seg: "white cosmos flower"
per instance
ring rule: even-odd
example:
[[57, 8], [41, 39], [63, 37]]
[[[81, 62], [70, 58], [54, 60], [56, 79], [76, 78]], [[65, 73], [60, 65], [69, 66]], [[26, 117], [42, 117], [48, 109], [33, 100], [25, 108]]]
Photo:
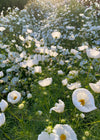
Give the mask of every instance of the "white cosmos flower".
[[53, 110], [56, 112], [60, 113], [64, 112], [64, 109], [65, 105], [63, 101], [62, 100], [58, 100], [59, 103], [55, 103], [55, 107], [52, 107], [50, 110], [50, 114], [52, 111]]
[[87, 48], [86, 53], [89, 58], [96, 58], [96, 59], [100, 58], [100, 51], [98, 51], [94, 49], [88, 49]]
[[5, 114], [4, 113], [0, 113], [0, 128], [5, 122]]
[[81, 87], [81, 83], [80, 82], [77, 82], [73, 83], [69, 84], [68, 83], [67, 88], [71, 90], [76, 89], [80, 87]]
[[58, 136], [57, 135], [53, 133], [49, 134], [46, 132], [40, 132], [42, 133], [38, 136], [38, 140], [58, 140]]
[[9, 103], [15, 104], [20, 101], [21, 97], [21, 93], [17, 91], [13, 91], [9, 93], [7, 97], [8, 102], [11, 102]]
[[61, 33], [57, 31], [55, 31], [51, 33], [52, 36], [55, 40], [55, 38], [58, 39], [61, 37]]
[[98, 82], [94, 83], [89, 83], [89, 85], [94, 92], [99, 93], [100, 93], [100, 79]]
[[93, 110], [97, 109], [95, 105], [94, 98], [93, 96], [87, 89], [83, 88], [79, 88], [75, 90], [72, 95], [72, 99], [73, 103], [77, 109], [79, 109], [81, 111], [86, 113], [87, 112], [93, 111]]
[[8, 104], [3, 98], [0, 103], [0, 105], [1, 111], [5, 111], [8, 106]]
[[52, 78], [45, 78], [47, 79], [41, 80], [37, 83], [41, 86], [44, 87], [51, 85], [52, 82]]
[[57, 136], [58, 134], [58, 140], [77, 140], [77, 137], [74, 131], [68, 124], [63, 124], [65, 125], [61, 124], [56, 124], [53, 130], [53, 131]]

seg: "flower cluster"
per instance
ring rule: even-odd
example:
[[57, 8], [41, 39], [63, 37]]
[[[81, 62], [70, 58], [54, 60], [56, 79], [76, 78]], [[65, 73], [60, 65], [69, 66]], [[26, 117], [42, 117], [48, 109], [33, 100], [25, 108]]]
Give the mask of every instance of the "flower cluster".
[[[42, 4], [43, 7], [45, 2], [48, 6], [48, 11], [39, 10], [35, 13], [37, 8], [32, 9], [33, 4], [20, 11], [16, 8], [4, 16], [2, 11], [0, 18], [0, 99], [0, 127], [2, 127], [3, 136], [10, 139], [7, 134], [11, 135], [11, 139], [27, 139], [50, 140], [71, 140], [84, 139], [88, 136], [90, 140], [100, 137], [99, 131], [96, 135], [95, 131], [92, 138], [92, 133], [96, 126], [96, 131], [99, 129], [98, 122], [100, 122], [98, 115], [100, 111], [100, 104], [99, 100], [100, 86], [100, 40], [99, 33], [100, 29], [98, 16], [95, 12], [95, 10], [93, 6], [88, 7], [80, 6], [81, 10], [76, 9], [76, 7], [81, 5], [76, 1], [67, 1], [65, 5], [59, 2], [59, 9], [57, 4], [52, 5], [53, 1], [51, 3], [44, 0], [36, 2]], [[18, 131], [15, 136], [13, 135], [14, 131]], [[44, 15], [42, 19], [41, 15]], [[2, 135], [0, 139], [3, 139]], [[50, 9], [49, 4], [52, 8]], [[73, 5], [70, 4], [73, 2]], [[18, 123], [14, 122], [18, 121]], [[96, 125], [92, 125], [96, 123]]]

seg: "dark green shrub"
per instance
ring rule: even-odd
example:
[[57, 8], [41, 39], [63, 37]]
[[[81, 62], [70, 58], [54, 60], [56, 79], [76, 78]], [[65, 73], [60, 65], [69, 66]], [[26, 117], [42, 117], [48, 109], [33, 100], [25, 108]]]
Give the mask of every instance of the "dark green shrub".
[[19, 9], [23, 9], [25, 4], [26, 4], [28, 0], [0, 0], [0, 13], [2, 10], [6, 11], [8, 7], [14, 8], [12, 7], [18, 7]]

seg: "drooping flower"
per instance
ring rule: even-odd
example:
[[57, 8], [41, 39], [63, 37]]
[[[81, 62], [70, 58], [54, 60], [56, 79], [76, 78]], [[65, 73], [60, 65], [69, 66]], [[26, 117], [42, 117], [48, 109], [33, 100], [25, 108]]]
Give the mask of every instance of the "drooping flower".
[[60, 113], [64, 112], [64, 109], [65, 105], [63, 101], [62, 100], [58, 100], [59, 103], [55, 103], [55, 106], [50, 109], [50, 114], [52, 111], [53, 110], [58, 113]]
[[58, 140], [58, 136], [57, 135], [53, 133], [49, 134], [47, 132], [43, 131], [43, 133], [42, 131], [40, 135], [39, 133], [38, 140]]
[[52, 78], [47, 78], [43, 80], [40, 80], [38, 83], [38, 84], [43, 87], [49, 86], [52, 82]]
[[55, 39], [59, 39], [61, 37], [61, 33], [59, 31], [55, 31], [51, 33], [52, 37]]
[[21, 93], [17, 91], [13, 91], [9, 93], [7, 97], [8, 102], [13, 103], [11, 104], [15, 104], [19, 102], [21, 98]]
[[96, 59], [100, 58], [100, 51], [93, 49], [88, 49], [87, 48], [86, 53], [89, 58], [96, 58]]
[[0, 128], [5, 122], [5, 114], [4, 113], [0, 113]]
[[0, 103], [1, 112], [2, 110], [4, 112], [8, 106], [8, 104], [3, 98]]
[[100, 93], [100, 79], [98, 82], [94, 83], [89, 83], [89, 85], [94, 92], [99, 93]]
[[73, 90], [81, 87], [81, 83], [79, 82], [73, 82], [75, 83], [68, 84], [67, 87], [68, 89]]
[[58, 140], [77, 140], [77, 138], [76, 134], [72, 128], [67, 124], [62, 125], [64, 124], [56, 124], [53, 130], [53, 131], [57, 136], [58, 134]]
[[75, 90], [72, 95], [72, 101], [76, 108], [83, 112], [88, 113], [86, 112], [90, 112], [96, 109], [97, 109], [95, 105], [94, 98], [93, 96], [87, 89], [83, 88], [79, 88]]

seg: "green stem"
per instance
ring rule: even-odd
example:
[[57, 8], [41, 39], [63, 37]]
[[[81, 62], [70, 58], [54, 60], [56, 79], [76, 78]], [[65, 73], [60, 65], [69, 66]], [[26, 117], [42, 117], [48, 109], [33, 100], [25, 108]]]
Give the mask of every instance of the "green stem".
[[100, 121], [94, 121], [96, 122], [88, 123], [85, 125], [91, 124], [100, 123]]
[[11, 139], [1, 128], [1, 130], [5, 136], [8, 140], [12, 140]]
[[9, 110], [9, 113], [14, 117], [20, 122], [22, 122], [22, 120], [17, 117], [17, 116], [13, 114], [14, 113]]

